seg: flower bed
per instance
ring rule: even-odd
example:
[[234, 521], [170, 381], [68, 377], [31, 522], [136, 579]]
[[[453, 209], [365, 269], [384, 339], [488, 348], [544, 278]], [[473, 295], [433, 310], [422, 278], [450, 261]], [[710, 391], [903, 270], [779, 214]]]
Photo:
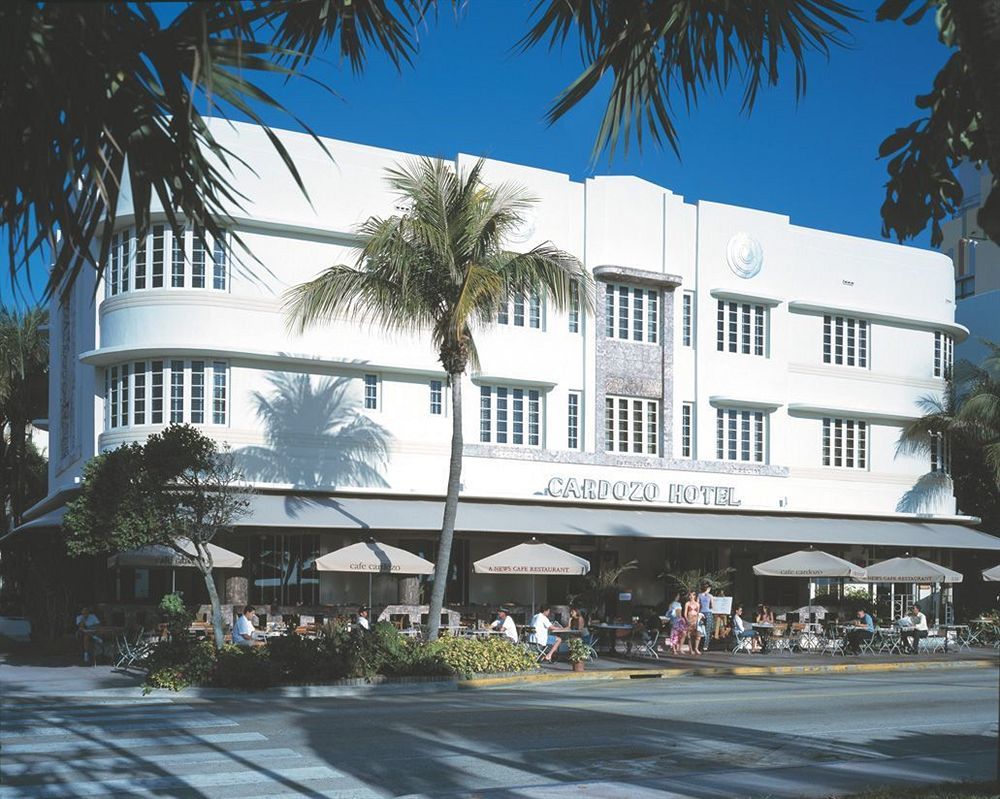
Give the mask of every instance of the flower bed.
[[147, 661], [146, 688], [178, 690], [190, 686], [213, 686], [243, 688], [262, 688], [276, 685], [319, 684], [354, 678], [371, 679], [377, 676], [398, 677], [468, 676], [483, 673], [508, 673], [532, 670], [536, 665], [533, 657], [520, 647], [499, 636], [482, 639], [443, 637], [437, 641], [424, 643], [405, 638], [390, 624], [380, 622], [368, 633], [357, 630], [350, 632], [341, 627], [329, 627], [318, 638], [304, 638], [293, 634], [272, 639], [266, 647], [242, 647], [227, 645], [217, 652], [210, 643], [183, 639], [158, 644]]

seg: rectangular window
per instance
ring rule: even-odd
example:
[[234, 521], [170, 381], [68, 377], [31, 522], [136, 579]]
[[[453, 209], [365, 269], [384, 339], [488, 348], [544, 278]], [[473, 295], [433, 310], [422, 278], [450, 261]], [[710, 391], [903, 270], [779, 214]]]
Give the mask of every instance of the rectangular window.
[[109, 425], [112, 428], [117, 427], [119, 418], [119, 395], [120, 387], [118, 366], [110, 367], [110, 402]]
[[205, 366], [204, 361], [191, 361], [191, 395], [190, 420], [192, 424], [204, 424], [205, 402]]
[[133, 422], [136, 425], [142, 425], [146, 423], [146, 366], [145, 362], [137, 362], [133, 365], [134, 397]]
[[120, 379], [121, 383], [120, 396], [120, 406], [119, 426], [125, 427], [129, 426], [130, 385], [130, 368], [128, 364], [120, 366]]
[[682, 403], [681, 410], [681, 442], [680, 453], [682, 458], [693, 458], [693, 452], [694, 409], [694, 403]]
[[605, 331], [607, 337], [616, 337], [624, 340], [641, 341], [655, 344], [658, 339], [659, 311], [658, 291], [613, 284], [605, 284], [605, 314], [606, 320]]
[[523, 296], [519, 295], [513, 299], [513, 322], [514, 326], [524, 327], [525, 316], [524, 312], [525, 308], [525, 301]]
[[184, 240], [184, 230], [178, 231], [173, 231], [171, 236], [172, 244], [171, 269], [171, 286], [175, 288], [183, 288], [185, 284], [185, 263]]
[[113, 296], [117, 294], [119, 290], [120, 276], [120, 268], [119, 259], [120, 255], [119, 242], [119, 235], [113, 233], [110, 248], [110, 275], [106, 275], [106, 279], [108, 288], [108, 293]]
[[536, 329], [540, 329], [541, 313], [541, 305], [540, 296], [536, 293], [532, 293], [529, 298], [529, 327]]
[[867, 368], [868, 358], [868, 321], [849, 317], [825, 315], [823, 323], [823, 363]]
[[120, 249], [121, 275], [121, 283], [120, 288], [121, 292], [126, 292], [130, 290], [131, 281], [130, 266], [130, 252], [131, 246], [129, 230], [125, 229], [121, 234], [119, 243]]
[[580, 332], [580, 296], [579, 283], [575, 280], [570, 283], [570, 297], [568, 321], [568, 328], [569, 332], [574, 333]]
[[225, 362], [213, 362], [213, 391], [212, 404], [213, 424], [223, 425], [226, 424], [227, 411], [227, 366]]
[[930, 464], [930, 471], [936, 473], [950, 474], [951, 465], [950, 446], [948, 439], [941, 433], [931, 433]]
[[364, 377], [364, 408], [370, 410], [378, 410], [378, 379], [377, 375], [367, 373]]
[[135, 243], [136, 250], [135, 259], [135, 289], [140, 290], [146, 288], [147, 261], [147, 254], [146, 237], [144, 236], [136, 236]]
[[867, 469], [867, 422], [858, 420], [833, 418], [826, 417], [822, 421], [822, 462], [824, 466], [843, 468]]
[[163, 420], [163, 408], [164, 376], [163, 361], [158, 360], [151, 362], [150, 389], [151, 391], [150, 404], [150, 424], [162, 424]]
[[183, 423], [184, 419], [184, 362], [180, 360], [174, 360], [170, 362], [170, 423]]
[[430, 413], [433, 415], [442, 415], [443, 409], [443, 382], [440, 380], [430, 380]]
[[767, 309], [764, 305], [719, 300], [717, 308], [717, 350], [766, 357], [767, 349]]
[[954, 358], [954, 341], [952, 337], [940, 332], [935, 332], [934, 347], [934, 352], [933, 377], [951, 380]]
[[213, 289], [218, 290], [226, 290], [227, 280], [227, 251], [224, 237], [221, 234], [215, 237], [213, 253]]
[[249, 568], [249, 600], [259, 605], [316, 606], [320, 603], [319, 576], [315, 563], [320, 555], [320, 536], [316, 534], [261, 534], [248, 536], [248, 555], [246, 562]]
[[605, 449], [610, 452], [634, 454], [659, 455], [659, 404], [657, 400], [623, 397], [606, 397]]
[[498, 324], [509, 325], [509, 305], [505, 301], [498, 310], [497, 321]]
[[151, 288], [159, 288], [163, 287], [164, 270], [164, 225], [155, 225], [153, 231], [151, 282]]
[[580, 423], [580, 398], [581, 396], [579, 392], [569, 392], [568, 396], [567, 419], [567, 448], [574, 450], [579, 449]]
[[540, 446], [541, 414], [540, 392], [536, 389], [527, 389], [504, 386], [480, 386], [480, 442], [491, 443], [536, 446]]
[[205, 238], [205, 233], [203, 229], [195, 227], [192, 236], [192, 288], [205, 288], [205, 269], [206, 263]]
[[721, 460], [739, 461], [751, 463], [766, 463], [766, 420], [763, 412], [759, 411], [730, 408], [718, 408], [717, 413], [717, 458]]
[[693, 292], [685, 291], [682, 296], [682, 346], [690, 347], [693, 346], [694, 313], [694, 296]]

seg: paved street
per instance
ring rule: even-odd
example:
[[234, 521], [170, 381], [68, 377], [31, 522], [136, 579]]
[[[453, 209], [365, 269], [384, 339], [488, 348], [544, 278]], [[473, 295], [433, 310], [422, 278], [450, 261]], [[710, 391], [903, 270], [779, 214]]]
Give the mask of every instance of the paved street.
[[938, 672], [809, 677], [705, 678], [550, 684], [523, 688], [309, 700], [254, 697], [227, 701], [161, 698], [80, 701], [4, 696], [0, 740], [3, 744], [0, 797], [144, 796], [215, 797], [301, 796], [352, 799], [392, 796], [560, 799], [564, 797], [775, 796], [822, 796], [872, 783], [991, 778], [997, 727], [997, 672], [991, 669]]

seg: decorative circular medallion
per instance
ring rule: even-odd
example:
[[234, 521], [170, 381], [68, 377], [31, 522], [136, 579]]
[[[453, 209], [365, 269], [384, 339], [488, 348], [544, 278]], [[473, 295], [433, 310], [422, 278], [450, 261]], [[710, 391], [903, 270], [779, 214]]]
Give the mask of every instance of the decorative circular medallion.
[[762, 249], [758, 240], [749, 234], [741, 232], [732, 236], [727, 245], [727, 261], [733, 272], [741, 278], [748, 279], [757, 275], [761, 271], [763, 260]]
[[530, 240], [534, 234], [536, 224], [534, 215], [529, 212], [522, 212], [520, 224], [508, 233], [507, 238], [511, 243], [522, 244]]

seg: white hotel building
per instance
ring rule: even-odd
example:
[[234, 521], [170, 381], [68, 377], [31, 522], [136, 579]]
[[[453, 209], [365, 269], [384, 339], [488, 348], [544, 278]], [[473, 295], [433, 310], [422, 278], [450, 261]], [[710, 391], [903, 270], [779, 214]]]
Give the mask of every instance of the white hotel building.
[[[795, 226], [783, 215], [684, 198], [636, 177], [593, 177], [582, 182], [542, 169], [490, 160], [486, 180], [519, 182], [539, 199], [511, 248], [527, 248], [547, 240], [579, 257], [596, 278], [596, 313], [558, 312], [533, 297], [513, 304], [492, 329], [476, 331], [482, 369], [464, 377], [465, 459], [449, 600], [462, 605], [526, 599], [522, 578], [472, 575], [470, 562], [535, 534], [605, 564], [639, 559], [640, 567], [622, 580], [639, 605], [664, 601], [663, 571], [735, 566], [735, 591], [745, 601], [797, 602], [798, 581], [757, 582], [749, 566], [768, 557], [814, 544], [862, 563], [907, 551], [958, 565], [993, 566], [1000, 540], [973, 529], [952, 498], [923, 495], [916, 482], [947, 459], [896, 455], [900, 427], [919, 414], [918, 399], [943, 391], [955, 343], [968, 334], [955, 320], [952, 262], [942, 254]], [[301, 195], [261, 129], [219, 126], [218, 136], [254, 168], [237, 176], [245, 208], [232, 210], [233, 227], [254, 257], [227, 241], [204, 250], [188, 232], [177, 240], [160, 213], [144, 242], [135, 240], [125, 197], [114, 252], [98, 287], [92, 275], [80, 278], [68, 303], [51, 307], [50, 493], [27, 526], [56, 525], [88, 458], [176, 421], [191, 423], [235, 451], [258, 489], [251, 514], [223, 544], [245, 554], [244, 582], [223, 577], [229, 600], [319, 607], [361, 601], [368, 583], [310, 569], [313, 557], [370, 535], [434, 556], [446, 478], [451, 420], [446, 377], [427, 338], [388, 336], [345, 319], [298, 335], [289, 332], [281, 308], [281, 293], [333, 263], [354, 261], [353, 231], [365, 218], [404, 211], [385, 185], [382, 171], [410, 155], [328, 139], [332, 160], [305, 134], [280, 132], [307, 183], [311, 204]], [[166, 585], [141, 570], [126, 581], [125, 595], [156, 600]], [[564, 578], [550, 578], [540, 594], [561, 603], [570, 587]], [[395, 601], [396, 581], [378, 586], [383, 601]], [[468, 168], [474, 157], [459, 155], [455, 166]]]

